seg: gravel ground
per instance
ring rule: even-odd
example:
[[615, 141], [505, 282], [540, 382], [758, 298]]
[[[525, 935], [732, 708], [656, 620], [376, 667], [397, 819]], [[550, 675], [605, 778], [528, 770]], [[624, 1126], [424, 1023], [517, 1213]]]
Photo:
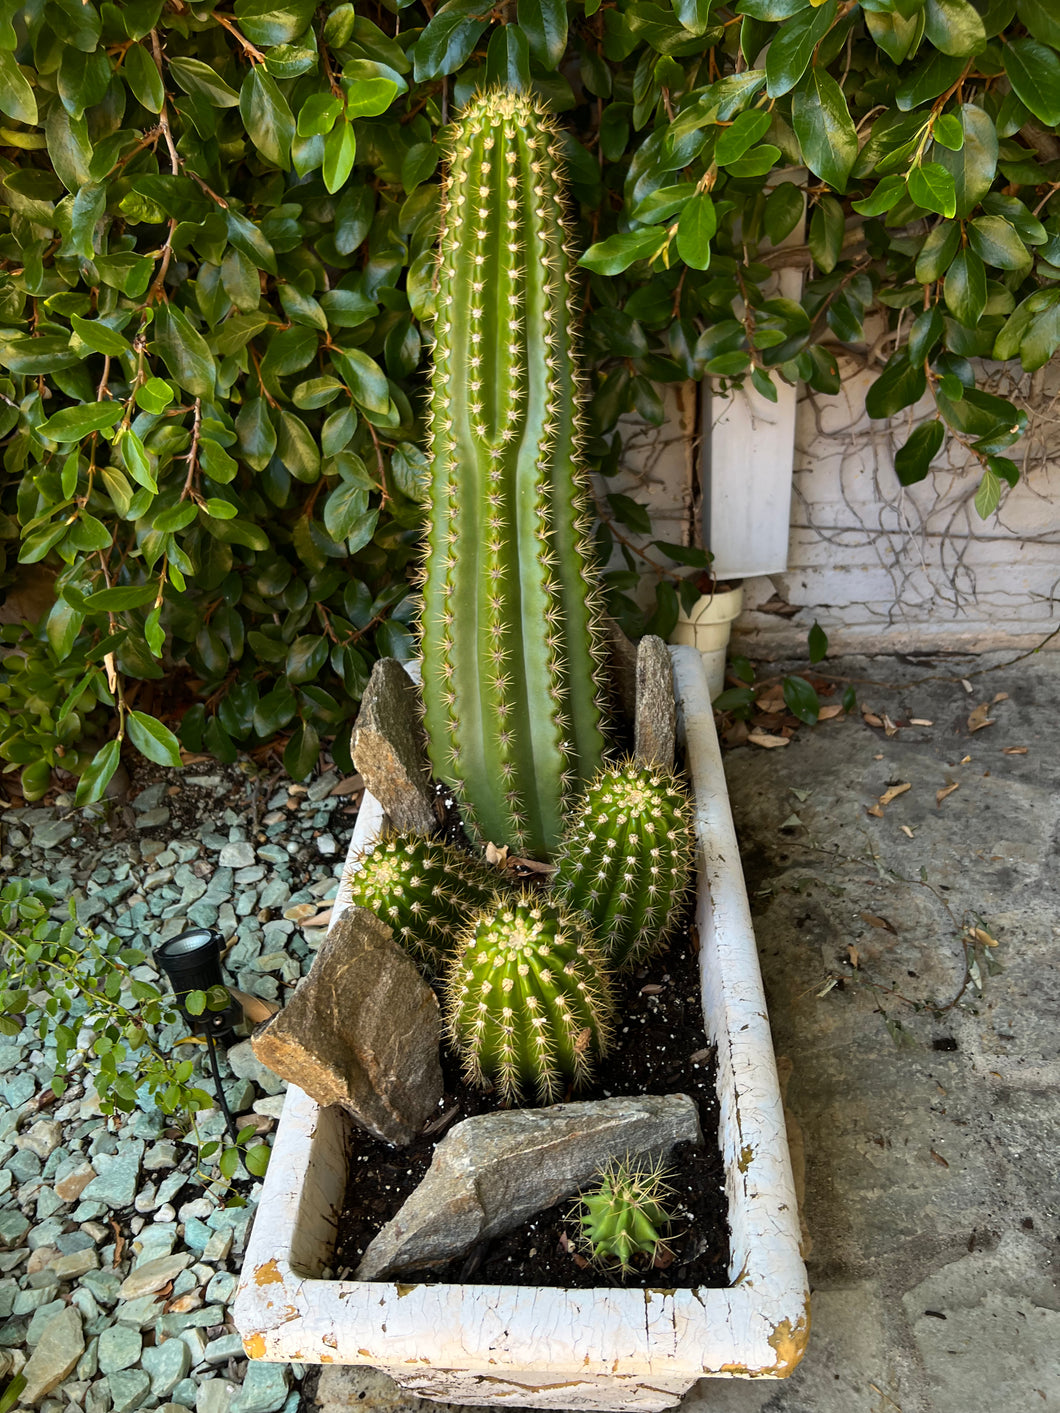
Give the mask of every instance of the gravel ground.
[[[254, 1181], [235, 1184], [246, 1205], [224, 1205], [231, 1192], [196, 1176], [195, 1146], [151, 1103], [127, 1118], [106, 1118], [82, 1073], [58, 1102], [49, 1089], [56, 1053], [28, 1026], [17, 1038], [0, 1039], [0, 1379], [24, 1369], [29, 1382], [21, 1403], [51, 1413], [128, 1413], [142, 1408], [207, 1413], [293, 1413], [303, 1405], [301, 1366], [247, 1362], [228, 1313], [261, 1185]], [[63, 918], [72, 899], [79, 919], [147, 951], [190, 925], [217, 926], [227, 940], [226, 977], [244, 991], [279, 1002], [309, 966], [326, 929], [358, 803], [360, 782], [330, 771], [305, 784], [201, 760], [178, 772], [146, 765], [121, 797], [89, 810], [75, 810], [68, 795], [48, 805], [0, 810], [0, 879], [24, 878], [63, 899], [55, 914]], [[257, 1064], [245, 1040], [228, 1051], [225, 1089], [231, 1110], [266, 1134], [275, 1126], [285, 1085]], [[205, 1138], [222, 1136], [223, 1115], [209, 1110], [199, 1127]], [[187, 1031], [181, 1024], [159, 1032], [161, 1047], [174, 1045]], [[138, 974], [158, 980], [150, 964]]]

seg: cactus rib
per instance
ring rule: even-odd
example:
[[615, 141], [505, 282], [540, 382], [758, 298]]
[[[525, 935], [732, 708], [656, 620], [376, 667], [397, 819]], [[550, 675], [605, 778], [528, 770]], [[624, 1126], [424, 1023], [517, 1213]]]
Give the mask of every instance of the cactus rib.
[[571, 288], [555, 127], [527, 96], [499, 91], [474, 99], [457, 125], [448, 163], [438, 270], [439, 298], [429, 416], [431, 494], [421, 622], [426, 727], [433, 770], [458, 792], [467, 822], [481, 842], [510, 843], [520, 852], [547, 857], [560, 841], [564, 790], [596, 771], [602, 751], [594, 662], [601, 652], [579, 452], [578, 390], [568, 304]]
[[554, 1101], [568, 1081], [577, 1087], [590, 1077], [592, 1054], [606, 1052], [614, 1007], [606, 967], [583, 918], [566, 914], [549, 901], [528, 893], [509, 901], [498, 898], [496, 907], [478, 914], [467, 934], [462, 951], [451, 966], [445, 985], [449, 1034], [461, 1055], [467, 1081], [483, 1087], [495, 1083], [505, 1103], [516, 1103], [531, 1086], [541, 1104]]

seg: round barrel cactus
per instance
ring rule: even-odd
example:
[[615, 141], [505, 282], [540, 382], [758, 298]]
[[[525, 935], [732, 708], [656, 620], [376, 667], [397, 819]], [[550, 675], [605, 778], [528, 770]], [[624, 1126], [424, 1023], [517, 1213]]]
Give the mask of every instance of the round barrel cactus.
[[561, 839], [566, 796], [596, 773], [602, 754], [598, 689], [603, 648], [580, 444], [579, 389], [572, 330], [573, 296], [557, 129], [531, 96], [501, 90], [474, 98], [455, 125], [445, 179], [438, 271], [438, 294], [429, 413], [430, 499], [421, 620], [425, 724], [433, 773], [455, 790], [467, 827], [480, 843], [508, 844], [518, 853], [547, 860]]
[[569, 914], [540, 895], [523, 894], [476, 916], [447, 977], [447, 1017], [450, 1034], [461, 1055], [467, 1080], [483, 1087], [494, 1083], [505, 1103], [517, 1103], [529, 1092], [541, 1103], [554, 1102], [569, 1085], [575, 1088], [590, 1077], [593, 1056], [605, 1053], [614, 1009], [606, 965], [584, 918]]
[[394, 936], [432, 975], [439, 972], [474, 913], [491, 902], [496, 891], [492, 875], [458, 849], [419, 834], [407, 833], [381, 839], [359, 859], [357, 869], [345, 875], [340, 897], [371, 912], [393, 929]]
[[617, 1262], [623, 1274], [632, 1269], [632, 1256], [642, 1255], [652, 1260], [664, 1249], [663, 1233], [671, 1219], [663, 1203], [670, 1194], [661, 1165], [614, 1160], [607, 1165], [594, 1187], [582, 1193], [581, 1202], [575, 1211], [584, 1241], [594, 1260], [603, 1265]]
[[563, 905], [586, 914], [610, 963], [618, 969], [632, 966], [663, 947], [677, 920], [693, 874], [695, 840], [690, 799], [676, 777], [659, 769], [626, 762], [605, 769], [589, 787], [574, 812], [556, 860], [553, 890]]

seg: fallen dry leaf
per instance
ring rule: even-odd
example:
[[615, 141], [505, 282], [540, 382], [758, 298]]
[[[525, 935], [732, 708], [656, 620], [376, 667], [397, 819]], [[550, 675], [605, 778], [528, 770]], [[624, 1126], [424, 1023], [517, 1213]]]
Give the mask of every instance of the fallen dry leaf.
[[972, 928], [970, 930], [975, 939], [983, 945], [990, 947], [994, 947], [998, 946], [997, 940], [990, 935], [985, 929], [979, 928]]
[[949, 785], [940, 789], [936, 792], [936, 802], [937, 806], [941, 805], [942, 801], [949, 795], [960, 788], [958, 782]]
[[698, 1064], [708, 1059], [711, 1052], [709, 1048], [705, 1048], [695, 1051], [690, 1057], [690, 1062]]
[[974, 694], [974, 689], [971, 683], [966, 679], [960, 679], [961, 685], [969, 695]]
[[749, 743], [768, 749], [772, 749], [788, 745], [790, 738], [785, 736], [771, 734], [755, 729], [750, 732], [747, 739]]
[[506, 866], [508, 858], [508, 846], [504, 845], [499, 847], [491, 842], [487, 842], [485, 851], [487, 863], [492, 866], [502, 868]]
[[932, 720], [920, 718], [910, 718], [910, 725], [915, 726], [929, 727], [934, 725]]
[[898, 728], [885, 712], [882, 718], [882, 722], [887, 738], [897, 735]]
[[992, 698], [992, 705], [1009, 699], [1009, 694], [1005, 692], [999, 692]]
[[870, 807], [866, 807], [866, 813], [872, 817], [881, 819], [885, 816], [879, 805], [874, 805]]
[[852, 944], [847, 944], [848, 959], [851, 966], [855, 968], [859, 967], [860, 955], [857, 947]]
[[915, 837], [914, 832], [911, 827], [903, 823], [900, 828], [903, 833], [906, 834], [908, 838], [912, 839]]
[[844, 714], [844, 707], [840, 704], [836, 703], [823, 706], [819, 709], [818, 720], [829, 720]]
[[895, 927], [885, 918], [863, 911], [860, 915], [863, 921], [875, 928], [887, 931], [893, 935], [898, 935]]
[[1002, 753], [1016, 755], [1024, 755], [1028, 753], [1028, 748], [1024, 746], [1016, 746], [1014, 747], [1006, 747], [1002, 748]]
[[878, 716], [866, 709], [862, 711], [863, 720], [872, 727], [883, 727], [883, 720]]
[[664, 989], [663, 985], [659, 984], [649, 984], [640, 988], [639, 994], [644, 995], [656, 995], [661, 993]]
[[332, 908], [330, 907], [303, 920], [301, 924], [302, 928], [313, 928], [326, 927], [330, 925], [332, 918]]
[[364, 789], [364, 781], [360, 774], [355, 774], [339, 781], [330, 791], [330, 797], [338, 797], [350, 795]]
[[966, 755], [961, 759], [960, 764], [966, 764], [971, 762], [972, 758], [970, 755]]
[[988, 703], [982, 703], [970, 713], [967, 723], [969, 731], [973, 733], [995, 723], [995, 719], [988, 716], [990, 707]]
[[911, 789], [911, 783], [906, 782], [890, 787], [879, 799], [879, 805], [886, 806], [898, 797]]
[[513, 871], [537, 873], [550, 875], [557, 871], [558, 866], [545, 863], [518, 856], [510, 856], [507, 862], [507, 867]]
[[783, 688], [781, 684], [776, 684], [768, 688], [757, 696], [755, 705], [758, 710], [767, 713], [779, 713], [786, 711], [786, 704], [784, 699]]
[[668, 1248], [663, 1246], [656, 1249], [652, 1264], [656, 1268], [664, 1269], [673, 1263], [675, 1259], [675, 1254]]
[[932, 1148], [929, 1150], [932, 1158], [940, 1165], [946, 1168], [950, 1166], [946, 1159]]

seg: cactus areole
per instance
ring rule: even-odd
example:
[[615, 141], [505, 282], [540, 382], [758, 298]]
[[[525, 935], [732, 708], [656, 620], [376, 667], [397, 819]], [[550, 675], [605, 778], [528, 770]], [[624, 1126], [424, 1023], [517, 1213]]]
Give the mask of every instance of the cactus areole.
[[429, 423], [431, 470], [430, 516], [421, 625], [425, 721], [433, 770], [456, 791], [466, 822], [479, 841], [508, 844], [519, 852], [547, 859], [561, 838], [564, 795], [594, 774], [603, 752], [597, 691], [600, 649], [579, 443], [578, 388], [571, 328], [573, 299], [555, 126], [527, 96], [499, 90], [474, 99], [457, 123], [450, 150], [444, 197]]

